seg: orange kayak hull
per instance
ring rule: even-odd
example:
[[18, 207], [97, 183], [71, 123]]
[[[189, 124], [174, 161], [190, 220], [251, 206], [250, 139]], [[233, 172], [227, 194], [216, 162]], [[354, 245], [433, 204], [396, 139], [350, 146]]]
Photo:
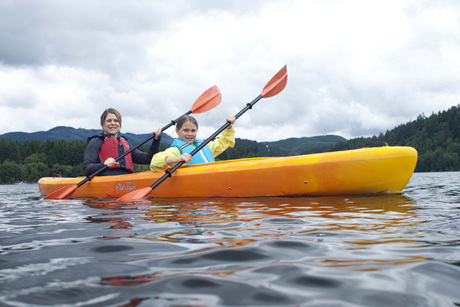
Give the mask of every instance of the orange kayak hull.
[[[411, 147], [385, 147], [367, 148], [334, 152], [285, 157], [270, 157], [232, 160], [181, 167], [150, 193], [150, 197], [246, 197], [269, 196], [322, 196], [376, 194], [398, 194], [402, 192], [413, 174], [417, 161], [417, 151]], [[117, 198], [134, 190], [150, 186], [165, 173], [155, 173], [147, 171], [128, 175], [96, 177], [80, 187], [72, 194], [74, 198], [94, 197], [99, 198]], [[47, 195], [59, 189], [81, 182], [85, 177], [70, 178], [44, 177], [37, 182], [42, 195]]]

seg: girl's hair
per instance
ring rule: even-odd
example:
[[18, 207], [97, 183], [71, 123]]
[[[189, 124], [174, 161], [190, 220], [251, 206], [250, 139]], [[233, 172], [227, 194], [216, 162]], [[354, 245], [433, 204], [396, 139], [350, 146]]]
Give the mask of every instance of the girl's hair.
[[188, 115], [183, 115], [177, 120], [176, 125], [176, 129], [180, 129], [183, 125], [184, 123], [189, 122], [190, 122], [196, 125], [196, 126], [198, 130], [198, 123], [196, 119], [192, 116]]
[[102, 114], [100, 119], [101, 123], [101, 125], [102, 127], [108, 115], [110, 113], [114, 114], [117, 118], [119, 122], [121, 129], [122, 121], [122, 117], [119, 111], [113, 108], [107, 108]]

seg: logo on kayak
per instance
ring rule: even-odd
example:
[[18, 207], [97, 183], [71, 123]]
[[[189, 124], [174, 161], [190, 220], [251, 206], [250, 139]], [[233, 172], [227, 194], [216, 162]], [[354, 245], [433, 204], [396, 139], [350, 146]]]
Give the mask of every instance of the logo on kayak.
[[136, 188], [136, 186], [135, 185], [131, 185], [131, 182], [125, 182], [121, 183], [118, 183], [116, 186], [116, 190], [118, 191], [122, 191], [135, 190]]

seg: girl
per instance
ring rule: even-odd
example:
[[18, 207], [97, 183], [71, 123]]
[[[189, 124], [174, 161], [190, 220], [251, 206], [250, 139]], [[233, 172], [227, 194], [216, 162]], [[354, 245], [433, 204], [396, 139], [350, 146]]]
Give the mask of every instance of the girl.
[[[189, 115], [184, 115], [177, 120], [176, 127], [176, 131], [178, 138], [173, 141], [170, 148], [167, 149], [154, 155], [151, 161], [150, 167], [152, 171], [156, 172], [165, 170], [171, 166], [180, 162], [183, 161], [189, 165], [210, 162], [215, 162], [214, 158], [227, 149], [234, 146], [235, 142], [235, 130], [231, 125], [223, 131], [220, 137], [204, 146], [201, 150], [192, 157], [190, 153], [204, 141], [196, 139], [198, 128], [198, 124], [195, 118]], [[226, 120], [232, 125], [237, 119], [233, 116], [229, 116]]]

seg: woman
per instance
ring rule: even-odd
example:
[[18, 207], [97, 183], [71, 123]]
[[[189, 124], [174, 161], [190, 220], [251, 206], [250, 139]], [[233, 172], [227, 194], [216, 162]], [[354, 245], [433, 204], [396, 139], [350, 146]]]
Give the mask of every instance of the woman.
[[133, 173], [133, 163], [144, 164], [149, 164], [153, 156], [159, 149], [161, 138], [161, 128], [154, 131], [155, 135], [154, 140], [151, 145], [148, 152], [143, 152], [136, 149], [117, 162], [114, 160], [119, 156], [130, 149], [128, 142], [123, 136], [118, 136], [122, 125], [122, 118], [120, 113], [116, 109], [110, 108], [102, 112], [101, 119], [102, 134], [88, 138], [88, 142], [84, 158], [83, 167], [85, 175], [88, 176], [92, 174], [105, 166], [109, 167], [99, 175], [107, 176], [108, 175], [117, 175]]
[[235, 116], [230, 116], [226, 119], [231, 125], [223, 131], [220, 137], [204, 146], [199, 152], [192, 156], [189, 154], [204, 141], [196, 139], [198, 128], [198, 124], [195, 118], [189, 115], [184, 115], [177, 120], [176, 127], [176, 132], [179, 137], [172, 142], [171, 147], [162, 152], [157, 153], [153, 157], [150, 165], [150, 169], [155, 172], [164, 170], [173, 165], [183, 161], [189, 165], [210, 162], [214, 162], [214, 158], [227, 149], [234, 146], [235, 142], [235, 131], [232, 125], [233, 125], [236, 120]]

